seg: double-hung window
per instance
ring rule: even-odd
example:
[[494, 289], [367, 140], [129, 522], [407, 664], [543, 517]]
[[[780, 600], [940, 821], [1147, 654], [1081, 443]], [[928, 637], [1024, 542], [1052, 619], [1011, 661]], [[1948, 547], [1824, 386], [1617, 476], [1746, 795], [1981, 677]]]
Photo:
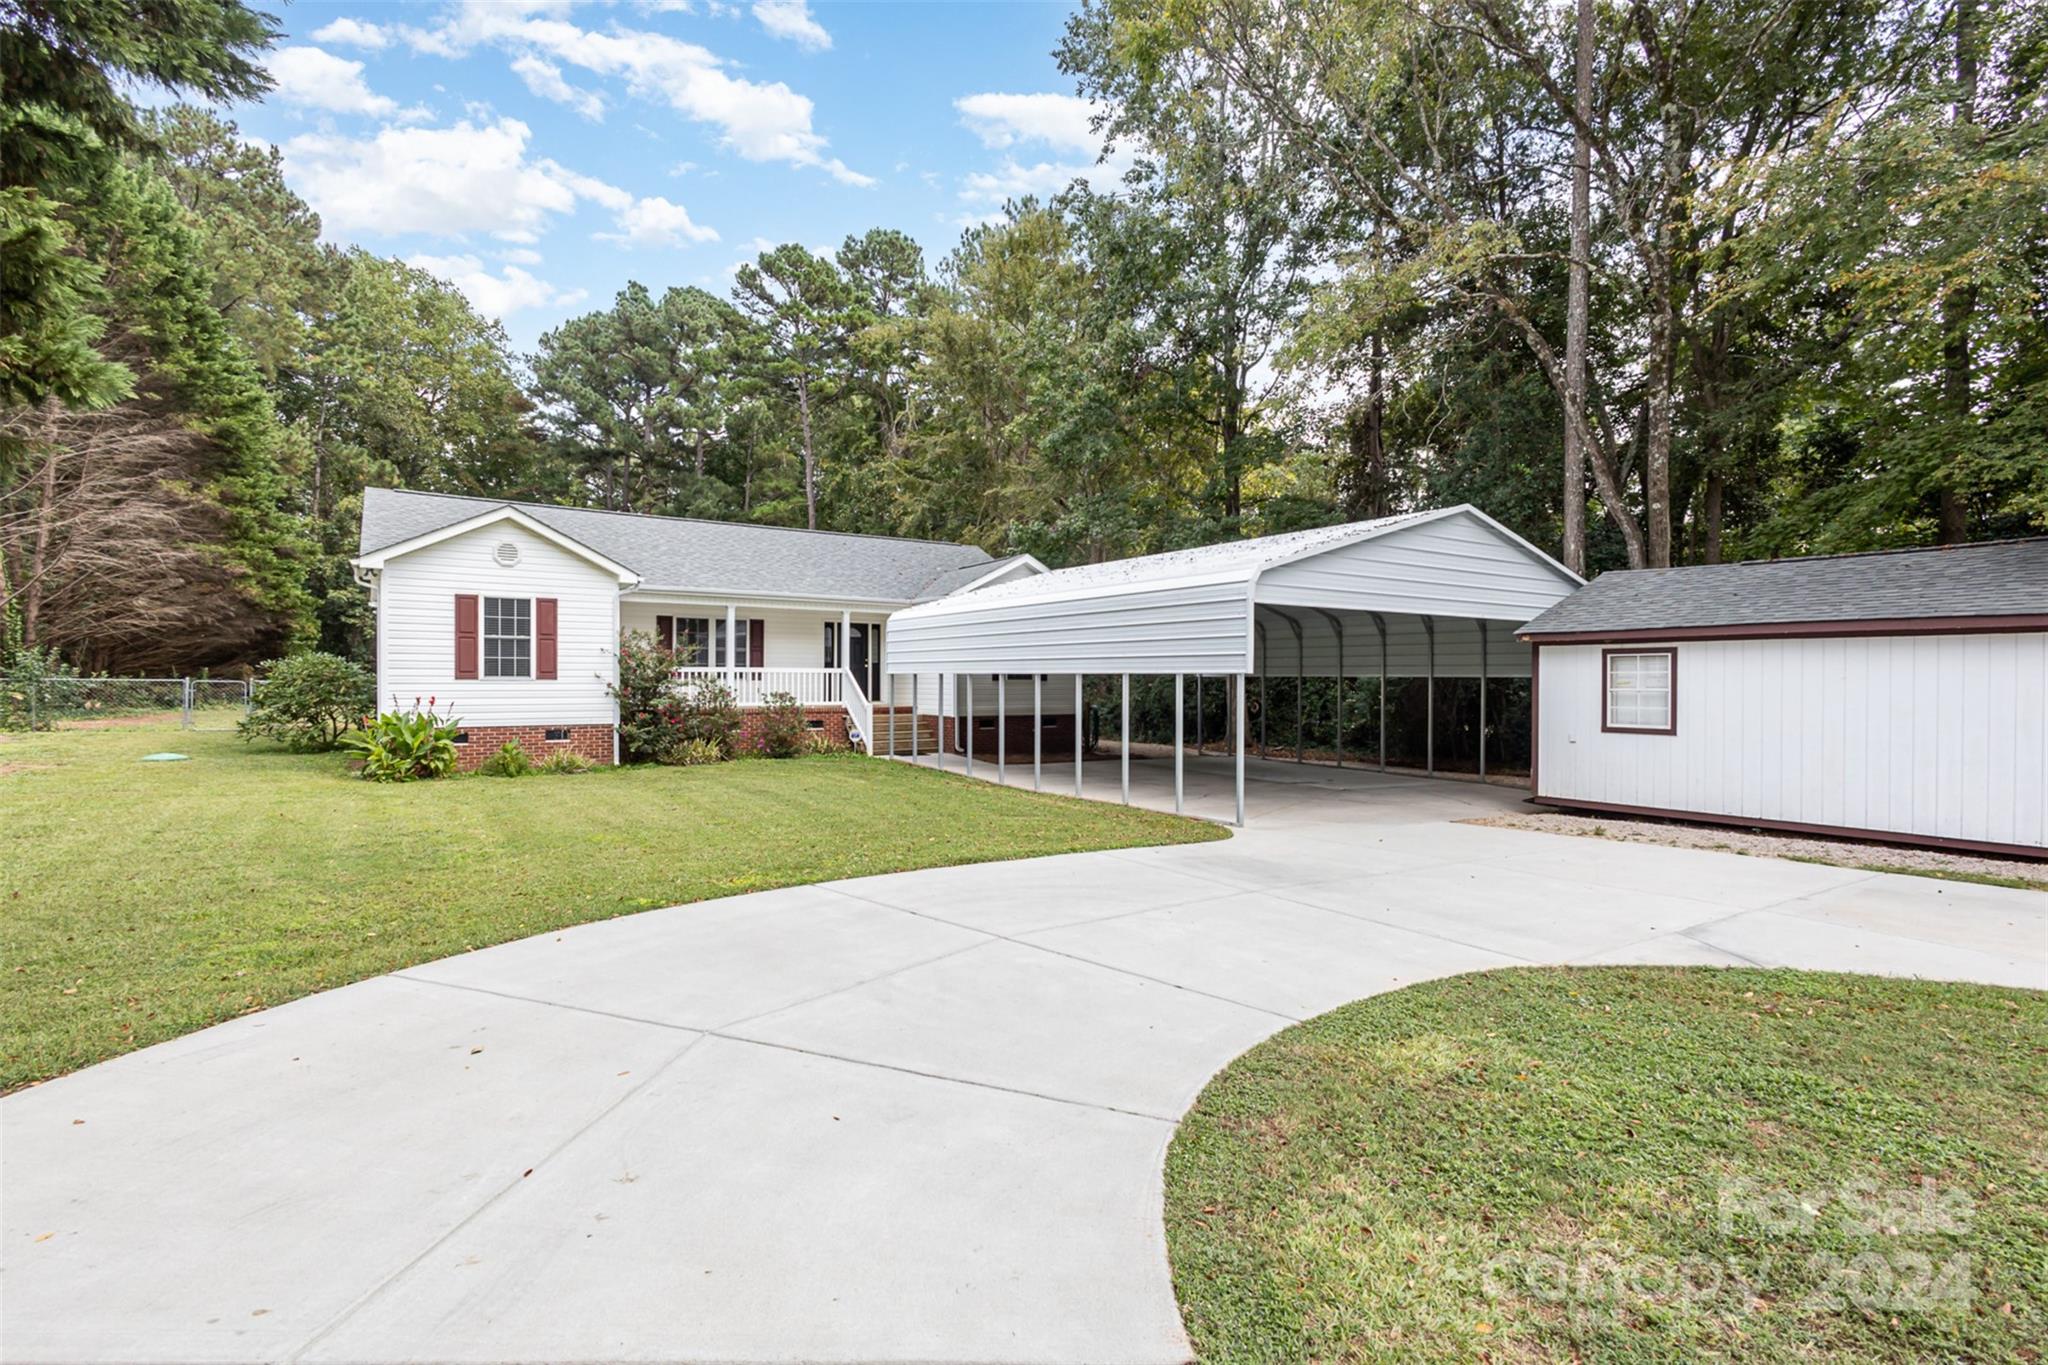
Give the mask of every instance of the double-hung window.
[[532, 674], [533, 633], [532, 600], [528, 598], [484, 597], [482, 601], [482, 650], [483, 676], [487, 678], [530, 678]]
[[676, 621], [675, 662], [678, 667], [711, 667], [712, 640], [708, 618], [678, 617]]
[[1637, 651], [1610, 650], [1603, 653], [1605, 706], [1602, 729], [1610, 731], [1675, 734], [1676, 650], [1662, 649]]

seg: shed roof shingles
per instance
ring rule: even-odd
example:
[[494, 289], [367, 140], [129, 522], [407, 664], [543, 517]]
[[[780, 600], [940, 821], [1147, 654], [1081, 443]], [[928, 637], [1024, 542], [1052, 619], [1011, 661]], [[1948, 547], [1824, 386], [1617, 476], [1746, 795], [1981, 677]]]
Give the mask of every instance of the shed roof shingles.
[[964, 582], [994, 567], [994, 560], [978, 546], [659, 516], [373, 488], [365, 496], [358, 553], [369, 554], [508, 505], [640, 575], [642, 589], [909, 602], [928, 596], [931, 584], [959, 577]]
[[1767, 625], [1961, 617], [2048, 616], [2048, 537], [1934, 549], [1608, 572], [1533, 619], [1518, 632], [1524, 636]]

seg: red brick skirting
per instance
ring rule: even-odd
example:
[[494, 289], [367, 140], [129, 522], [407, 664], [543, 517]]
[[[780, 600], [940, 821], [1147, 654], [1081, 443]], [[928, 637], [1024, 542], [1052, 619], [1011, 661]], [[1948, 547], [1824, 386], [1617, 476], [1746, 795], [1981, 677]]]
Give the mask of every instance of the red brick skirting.
[[[500, 726], [463, 726], [468, 742], [456, 745], [458, 771], [473, 771], [497, 752], [506, 743], [516, 740], [530, 759], [538, 763], [556, 751], [569, 750], [593, 763], [607, 765], [613, 763], [613, 726], [584, 724], [561, 727], [544, 725]], [[551, 730], [567, 730], [567, 740], [549, 740], [546, 734]]]
[[[837, 707], [810, 707], [804, 711], [807, 726], [815, 730], [822, 730], [831, 745], [840, 748], [850, 748], [846, 711]], [[757, 750], [760, 745], [765, 712], [758, 710], [742, 711], [740, 744], [743, 752]]]
[[[1074, 718], [1071, 714], [1043, 716], [1042, 753], [1047, 760], [1058, 758], [1072, 761], [1075, 737]], [[1032, 752], [1032, 717], [1027, 714], [1007, 716], [1005, 743], [1008, 757], [1029, 760]], [[975, 717], [975, 755], [994, 758], [998, 751], [997, 730], [988, 717]], [[962, 737], [966, 727], [950, 716], [944, 720], [945, 751], [952, 753], [963, 753]]]

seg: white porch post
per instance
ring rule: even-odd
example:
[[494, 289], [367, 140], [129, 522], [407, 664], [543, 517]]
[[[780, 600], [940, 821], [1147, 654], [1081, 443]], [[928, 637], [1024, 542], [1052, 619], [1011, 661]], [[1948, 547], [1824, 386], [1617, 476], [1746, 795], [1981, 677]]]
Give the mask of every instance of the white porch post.
[[1006, 683], [1006, 675], [998, 673], [997, 678], [998, 690], [996, 724], [998, 736], [998, 785], [1006, 785], [1006, 734], [1007, 728]]
[[834, 654], [834, 662], [844, 675], [850, 676], [850, 629], [851, 625], [850, 610], [843, 610], [840, 624], [837, 644]]
[[1033, 791], [1038, 792], [1041, 787], [1042, 749], [1042, 674], [1033, 672]]
[[737, 652], [736, 633], [737, 625], [736, 606], [729, 603], [726, 613], [726, 646], [724, 663], [728, 686], [736, 688], [737, 682]]
[[1124, 673], [1121, 679], [1120, 754], [1122, 803], [1130, 805], [1130, 750], [1129, 746], [1130, 706], [1130, 674]]
[[1177, 814], [1182, 812], [1184, 791], [1183, 769], [1184, 715], [1184, 675], [1176, 673], [1175, 677], [1174, 770], [1174, 790], [1175, 810]]
[[1246, 735], [1246, 675], [1241, 673], [1236, 676], [1235, 702], [1236, 737], [1235, 754], [1235, 824], [1242, 829], [1245, 823]]
[[1084, 675], [1077, 672], [1074, 676], [1074, 709], [1075, 715], [1074, 762], [1074, 791], [1077, 798], [1083, 795], [1083, 752], [1084, 736], [1083, 713], [1083, 691]]

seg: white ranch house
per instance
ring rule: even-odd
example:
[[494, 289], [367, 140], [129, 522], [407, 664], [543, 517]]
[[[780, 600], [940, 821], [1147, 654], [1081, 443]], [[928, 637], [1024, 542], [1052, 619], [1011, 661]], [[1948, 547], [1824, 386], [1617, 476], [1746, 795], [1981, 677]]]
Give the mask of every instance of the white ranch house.
[[[1131, 677], [1172, 676], [1178, 693], [1220, 683], [1231, 705], [1237, 820], [1243, 823], [1247, 739], [1267, 724], [1249, 705], [1271, 678], [1381, 678], [1379, 764], [1384, 767], [1386, 679], [1477, 679], [1482, 777], [1490, 681], [1531, 678], [1533, 799], [1550, 804], [2040, 855], [2048, 852], [2048, 539], [1920, 552], [1606, 574], [1590, 585], [1474, 507], [1463, 506], [1053, 571], [1026, 555], [996, 559], [977, 547], [370, 489], [356, 570], [376, 605], [378, 690], [386, 706], [431, 697], [463, 721], [467, 765], [514, 738], [535, 753], [564, 745], [600, 762], [616, 758], [615, 666], [618, 641], [641, 632], [675, 651], [677, 683], [717, 675], [751, 714], [778, 691], [797, 697], [813, 726], [875, 754], [1015, 762], [1071, 761], [1075, 791], [1083, 789], [1081, 683], [1090, 676], [1120, 679], [1127, 737]], [[1425, 768], [1435, 772], [1435, 686], [1427, 699]], [[1130, 745], [1120, 741], [1119, 788], [1130, 799]], [[1184, 759], [1172, 746], [1176, 806]]]

